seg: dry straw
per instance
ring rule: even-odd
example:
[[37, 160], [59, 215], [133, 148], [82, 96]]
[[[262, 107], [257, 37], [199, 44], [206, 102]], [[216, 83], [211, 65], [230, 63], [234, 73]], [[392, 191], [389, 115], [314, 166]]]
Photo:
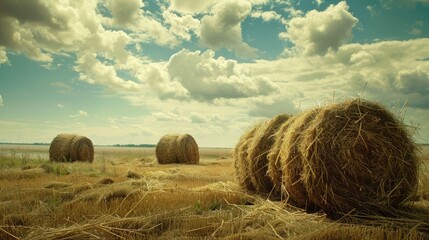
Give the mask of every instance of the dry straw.
[[309, 210], [314, 208], [309, 200], [307, 191], [302, 181], [303, 161], [303, 154], [298, 147], [301, 141], [304, 131], [313, 120], [316, 114], [321, 110], [317, 108], [306, 111], [291, 118], [287, 128], [285, 129], [283, 141], [276, 143], [281, 145], [279, 151], [280, 167], [282, 174], [282, 179], [281, 183], [283, 187], [283, 197], [298, 207], [305, 208]]
[[194, 164], [199, 162], [199, 151], [198, 146], [195, 140], [191, 135], [187, 134], [182, 135], [176, 134], [169, 134], [163, 136], [159, 141], [156, 147], [156, 156], [158, 163], [163, 164], [179, 163]]
[[280, 196], [280, 191], [275, 191], [274, 184], [271, 178], [267, 175], [268, 167], [268, 161], [267, 157], [268, 153], [274, 142], [274, 135], [282, 124], [287, 121], [291, 116], [287, 114], [280, 114], [265, 122], [256, 130], [251, 141], [248, 146], [248, 151], [247, 160], [250, 178], [250, 179], [255, 187], [256, 192], [263, 194], [269, 194], [275, 198]]
[[50, 161], [68, 162], [81, 161], [86, 161], [92, 163], [94, 159], [94, 149], [92, 141], [86, 137], [74, 134], [65, 134], [63, 133], [56, 136], [52, 141], [49, 149]]
[[256, 188], [252, 181], [250, 177], [250, 172], [248, 160], [249, 150], [249, 146], [251, 143], [255, 134], [260, 127], [266, 122], [262, 121], [255, 124], [244, 133], [239, 140], [235, 147], [233, 152], [235, 172], [236, 172], [236, 177], [239, 185], [247, 191], [254, 192]]
[[416, 147], [405, 127], [398, 119], [383, 107], [377, 104], [360, 99], [356, 99], [332, 104], [321, 109], [309, 126], [303, 132], [297, 147], [302, 154], [302, 180], [308, 193], [310, 201], [325, 211], [329, 216], [336, 217], [351, 212], [370, 214], [388, 214], [386, 210], [399, 207], [415, 194], [417, 186], [417, 168]]

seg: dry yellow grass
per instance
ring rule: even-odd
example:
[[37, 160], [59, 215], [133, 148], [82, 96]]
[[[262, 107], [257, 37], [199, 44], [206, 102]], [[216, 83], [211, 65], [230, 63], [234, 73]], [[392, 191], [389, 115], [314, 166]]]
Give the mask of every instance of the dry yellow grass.
[[[30, 157], [24, 160], [0, 157], [0, 162], [16, 161], [16, 164], [1, 165], [0, 174], [0, 239], [177, 239], [333, 239], [416, 239], [427, 238], [429, 233], [428, 223], [403, 219], [344, 219], [344, 221], [331, 221], [322, 213], [310, 214], [279, 201], [272, 201], [247, 193], [240, 188], [235, 179], [231, 149], [201, 149], [200, 165], [160, 165], [155, 161], [155, 149], [98, 148], [96, 147], [94, 164], [76, 162], [72, 164], [50, 162], [48, 158], [43, 159]], [[421, 198], [414, 204], [423, 209], [429, 209], [429, 202]], [[129, 178], [129, 173], [137, 174], [141, 178]], [[20, 170], [24, 166], [29, 166], [28, 170]], [[421, 189], [428, 189], [427, 185], [423, 185]]]

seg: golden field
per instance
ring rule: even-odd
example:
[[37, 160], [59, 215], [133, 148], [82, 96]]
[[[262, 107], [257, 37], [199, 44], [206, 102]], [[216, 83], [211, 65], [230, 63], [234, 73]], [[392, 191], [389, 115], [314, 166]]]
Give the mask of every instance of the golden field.
[[231, 155], [232, 149], [200, 148], [200, 163], [195, 165], [182, 165], [178, 164], [160, 165], [156, 161], [154, 148], [95, 147], [95, 158], [93, 164], [80, 162], [68, 163], [55, 163], [49, 161], [48, 146], [20, 145], [0, 145], [0, 239], [348, 239], [429, 239], [429, 146], [422, 147], [418, 157], [422, 160], [418, 196], [410, 207], [414, 212], [406, 217], [393, 219], [377, 216], [364, 218], [352, 217], [334, 221], [329, 219], [322, 213], [307, 213], [279, 201], [273, 201], [254, 195], [248, 194], [240, 188], [236, 182], [233, 159]]

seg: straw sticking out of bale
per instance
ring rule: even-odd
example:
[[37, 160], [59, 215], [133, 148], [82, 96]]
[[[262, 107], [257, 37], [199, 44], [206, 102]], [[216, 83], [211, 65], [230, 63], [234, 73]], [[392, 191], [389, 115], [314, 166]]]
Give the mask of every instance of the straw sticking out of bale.
[[158, 163], [163, 164], [179, 163], [194, 164], [199, 162], [199, 151], [198, 146], [196, 142], [192, 136], [188, 134], [181, 135], [177, 134], [169, 134], [162, 137], [157, 144], [155, 152]]
[[308, 209], [309, 210], [313, 208], [313, 207], [309, 200], [307, 191], [302, 181], [303, 158], [303, 154], [298, 147], [301, 141], [303, 132], [308, 126], [320, 110], [317, 108], [315, 109], [309, 110], [294, 116], [286, 130], [285, 128], [284, 138], [281, 144], [279, 155], [282, 174], [282, 185], [284, 189], [283, 196], [290, 202], [299, 207]]
[[56, 136], [51, 143], [49, 150], [50, 160], [52, 161], [67, 162], [82, 161], [86, 161], [92, 163], [94, 159], [94, 148], [91, 140], [83, 136], [78, 135], [74, 134], [64, 134], [64, 133]]
[[235, 166], [237, 180], [239, 185], [247, 191], [254, 192], [256, 189], [250, 178], [250, 172], [248, 160], [248, 156], [249, 152], [248, 151], [249, 146], [258, 128], [262, 126], [264, 122], [258, 122], [246, 132], [242, 136], [239, 140], [235, 147], [233, 152], [234, 162], [234, 168]]
[[267, 174], [268, 168], [268, 161], [267, 156], [271, 147], [275, 141], [273, 134], [276, 133], [279, 127], [291, 117], [287, 114], [282, 114], [277, 116], [276, 116], [263, 124], [255, 131], [252, 141], [250, 141], [248, 148], [248, 166], [250, 178], [258, 193], [266, 194], [270, 194], [272, 197], [276, 197], [280, 196], [280, 191], [274, 191], [277, 189], [273, 189], [274, 185], [271, 179]]
[[382, 208], [397, 207], [410, 198], [415, 194], [417, 183], [417, 159], [415, 153], [416, 147], [402, 123], [380, 105], [359, 99], [355, 99], [336, 104], [332, 104], [325, 107], [316, 115], [314, 120], [302, 133], [302, 139], [298, 147], [303, 154], [302, 162], [303, 166], [302, 179], [307, 190], [310, 201], [332, 216], [340, 216], [351, 211], [373, 214]]

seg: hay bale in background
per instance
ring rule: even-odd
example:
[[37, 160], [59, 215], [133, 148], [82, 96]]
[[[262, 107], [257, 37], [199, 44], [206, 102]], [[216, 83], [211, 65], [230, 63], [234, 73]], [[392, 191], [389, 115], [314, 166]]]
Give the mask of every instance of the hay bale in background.
[[248, 167], [249, 171], [250, 179], [255, 187], [256, 192], [264, 194], [270, 194], [271, 197], [276, 198], [280, 196], [280, 191], [275, 191], [274, 184], [271, 179], [267, 174], [268, 168], [268, 162], [267, 155], [275, 140], [273, 134], [275, 134], [281, 125], [285, 122], [290, 118], [290, 114], [280, 114], [265, 122], [256, 130], [251, 141], [248, 146]]
[[351, 211], [368, 214], [387, 214], [384, 212], [380, 213], [381, 209], [386, 209], [399, 206], [415, 194], [417, 186], [417, 169], [416, 146], [403, 124], [382, 106], [360, 99], [356, 99], [329, 105], [325, 107], [316, 115], [314, 120], [302, 133], [302, 140], [299, 145], [299, 151], [303, 153], [303, 168], [302, 179], [311, 201], [332, 217], [338, 217]]
[[91, 140], [83, 136], [78, 135], [74, 134], [65, 134], [63, 133], [56, 136], [52, 141], [49, 150], [50, 161], [68, 162], [81, 161], [87, 161], [92, 163], [94, 158], [94, 148]]
[[86, 137], [77, 135], [73, 138], [71, 145], [71, 148], [70, 157], [72, 160], [79, 161], [87, 161], [92, 163], [94, 159], [94, 149], [92, 141]]
[[303, 154], [298, 147], [302, 139], [302, 135], [303, 133], [311, 123], [316, 115], [320, 111], [320, 108], [311, 109], [294, 116], [289, 125], [284, 131], [284, 137], [280, 147], [279, 154], [281, 173], [282, 171], [282, 178], [281, 183], [283, 187], [283, 197], [296, 206], [310, 210], [314, 209], [313, 205], [309, 200], [307, 191], [302, 181], [303, 163]]
[[258, 129], [260, 127], [264, 124], [264, 121], [257, 123], [250, 128], [241, 137], [235, 147], [233, 152], [234, 164], [236, 175], [237, 180], [239, 185], [244, 189], [253, 193], [256, 189], [251, 180], [250, 176], [250, 172], [248, 160], [248, 154], [249, 154], [248, 150], [250, 143], [251, 143], [255, 133]]
[[169, 134], [162, 137], [157, 144], [155, 152], [158, 163], [162, 164], [181, 163], [199, 163], [199, 153], [198, 146], [196, 142], [192, 136], [188, 134], [181, 135], [177, 134]]
[[187, 134], [183, 134], [177, 138], [177, 142], [178, 152], [177, 154], [179, 163], [181, 163], [194, 164], [199, 162], [199, 149], [197, 144], [195, 140], [191, 135]]

